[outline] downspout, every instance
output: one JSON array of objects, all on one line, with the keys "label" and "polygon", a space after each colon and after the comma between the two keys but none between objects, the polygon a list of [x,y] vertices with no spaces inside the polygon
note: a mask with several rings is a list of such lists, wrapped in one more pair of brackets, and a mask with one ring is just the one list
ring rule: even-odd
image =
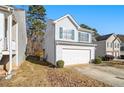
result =
[{"label": "downspout", "polygon": [[16,23],[16,66],[18,67],[19,66],[18,57],[18,23]]},{"label": "downspout", "polygon": [[13,10],[12,13],[10,8],[8,9],[11,13],[8,17],[8,24],[9,38],[9,70],[5,79],[11,79],[12,75],[12,18]]},{"label": "downspout", "polygon": [[9,22],[8,28],[9,26],[9,61],[10,65],[9,63],[9,69],[8,74],[11,74],[12,68],[12,15],[9,15],[8,20],[9,18],[8,22]]},{"label": "downspout", "polygon": [[54,24],[54,64],[56,67],[56,34],[55,36],[56,30],[56,24]]}]

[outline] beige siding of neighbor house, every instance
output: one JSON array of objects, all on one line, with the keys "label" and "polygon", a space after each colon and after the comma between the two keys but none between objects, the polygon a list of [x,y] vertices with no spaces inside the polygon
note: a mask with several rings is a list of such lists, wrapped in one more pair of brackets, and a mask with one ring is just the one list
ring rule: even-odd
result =
[{"label": "beige siding of neighbor house", "polygon": [[[115,57],[115,51],[118,55],[119,57],[120,55],[120,41],[115,37],[113,35],[109,37],[106,41],[106,52],[111,52]],[[112,43],[113,43],[113,46],[111,47],[107,47],[107,42]],[[115,44],[117,44],[116,48],[115,45]],[[119,48],[118,46],[119,43]],[[116,40],[114,39],[116,38]]]},{"label": "beige siding of neighbor house", "polygon": [[114,42],[114,44],[117,43],[115,44],[119,44],[119,47],[115,47],[117,48],[114,47],[114,50],[116,51],[120,51],[120,47],[120,43],[117,38]]},{"label": "beige siding of neighbor house", "polygon": [[[96,52],[96,56],[102,56],[106,55],[106,54],[115,56],[116,57],[120,56],[120,42],[118,38],[117,38],[113,35],[112,35],[106,40],[101,41],[97,41],[96,45],[97,43]],[[115,48],[115,44],[116,42],[117,46]],[[107,43],[109,43],[109,46],[107,46]],[[118,46],[119,43],[119,48]],[[112,47],[111,45],[112,43]],[[115,41],[115,39],[116,39],[116,40]]]},{"label": "beige siding of neighbor house", "polygon": [[112,43],[113,43],[113,41],[115,38],[113,35],[109,37],[106,41],[106,51],[113,51],[113,47],[107,47],[107,42]]},{"label": "beige siding of neighbor house", "polygon": [[96,42],[97,46],[96,47],[96,57],[100,56],[104,56],[106,53],[105,49],[106,51],[106,41],[104,40],[105,41],[100,41]]}]

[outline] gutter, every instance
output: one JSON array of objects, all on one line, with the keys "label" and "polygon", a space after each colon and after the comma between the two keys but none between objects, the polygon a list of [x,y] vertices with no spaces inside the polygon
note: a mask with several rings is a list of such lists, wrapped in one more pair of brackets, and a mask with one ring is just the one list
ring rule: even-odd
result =
[{"label": "gutter", "polygon": [[79,42],[75,42],[65,41],[61,41],[57,40],[56,43],[58,45],[68,45],[81,46],[89,46],[96,47],[98,45],[96,44],[89,43]]}]

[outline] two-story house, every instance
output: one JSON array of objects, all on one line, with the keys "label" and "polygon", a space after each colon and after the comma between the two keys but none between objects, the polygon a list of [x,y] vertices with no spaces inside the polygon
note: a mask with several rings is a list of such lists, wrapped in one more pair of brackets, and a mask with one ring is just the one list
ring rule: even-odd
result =
[{"label": "two-story house", "polygon": [[96,43],[97,44],[96,51],[96,56],[101,56],[102,57],[106,55],[112,55],[116,58],[120,56],[120,45],[121,41],[120,40],[116,35],[112,33],[113,34],[109,34],[97,37],[96,40],[97,40]]},{"label": "two-story house", "polygon": [[93,58],[94,60],[95,54],[95,44],[92,43],[92,33],[94,33],[94,31],[83,28],[80,27],[74,19],[73,19],[71,15],[68,14],[56,20],[48,20],[47,24],[47,28],[45,34],[44,41],[45,39],[44,43],[45,57],[48,62],[50,62],[55,65],[58,60],[63,60],[65,63],[65,65],[80,64],[84,64],[89,63]]},{"label": "two-story house", "polygon": [[124,35],[117,35],[121,41],[120,48],[120,55],[123,55],[124,57]]},{"label": "two-story house", "polygon": [[11,72],[13,69],[13,67],[18,67],[23,61],[24,63],[25,57],[25,53],[27,41],[26,28],[26,23],[25,12],[24,10],[16,9],[13,8],[8,6],[0,6],[0,67],[4,65],[5,66],[7,67],[8,73],[9,74],[11,74]]}]

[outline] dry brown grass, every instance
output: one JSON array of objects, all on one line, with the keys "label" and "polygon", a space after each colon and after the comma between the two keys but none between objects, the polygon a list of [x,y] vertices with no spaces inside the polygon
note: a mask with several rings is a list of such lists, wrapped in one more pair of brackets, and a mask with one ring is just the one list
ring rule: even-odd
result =
[{"label": "dry brown grass", "polygon": [[76,87],[74,86],[79,87],[95,87],[106,86],[110,86],[99,81],[93,79],[86,76],[82,76],[81,74],[77,73],[66,68],[54,68],[49,64],[43,62],[43,64],[41,61],[41,63],[34,61],[30,62],[32,61],[27,61],[25,62],[21,65],[21,66],[16,72],[16,73],[11,80],[1,80],[0,82],[0,86],[4,86],[21,87],[40,87],[38,86],[43,87]]},{"label": "dry brown grass", "polygon": [[99,65],[104,66],[110,66],[118,68],[124,69],[124,61],[118,61],[112,60],[114,61],[103,61],[103,63]]}]

